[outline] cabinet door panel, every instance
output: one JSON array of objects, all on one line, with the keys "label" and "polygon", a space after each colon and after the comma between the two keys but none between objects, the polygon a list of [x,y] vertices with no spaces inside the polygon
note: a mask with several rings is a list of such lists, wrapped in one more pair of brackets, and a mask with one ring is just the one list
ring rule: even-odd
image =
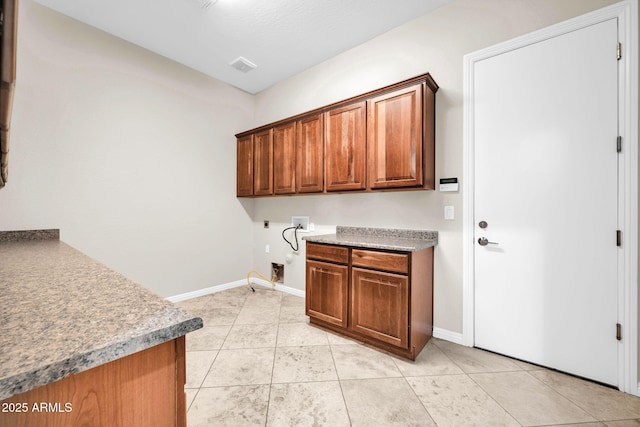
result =
[{"label": "cabinet door panel", "polygon": [[288,194],[295,193],[295,122],[291,122],[274,128],[273,133],[274,164],[273,166],[274,178],[274,188],[275,194]]},{"label": "cabinet door panel", "polygon": [[369,188],[415,187],[423,184],[422,168],[423,162],[423,85],[418,84],[370,99],[367,106],[368,118],[367,122],[368,132]]},{"label": "cabinet door panel", "polygon": [[316,318],[338,326],[347,327],[348,273],[348,267],[339,265],[309,260],[306,261],[306,315]]},{"label": "cabinet door panel", "polygon": [[296,125],[297,136],[296,163],[296,189],[298,193],[318,192],[322,192],[324,183],[323,170],[323,116],[319,114],[299,120]]},{"label": "cabinet door panel", "polygon": [[326,191],[360,190],[365,188],[365,165],[366,143],[366,102],[360,102],[340,108],[325,113],[325,169]]},{"label": "cabinet door panel", "polygon": [[408,277],[395,274],[378,272],[357,268],[352,268],[351,312],[352,320],[352,329],[357,332],[399,347],[408,348]]},{"label": "cabinet door panel", "polygon": [[249,135],[237,140],[237,196],[253,196],[253,185],[254,181],[253,174],[253,135]]},{"label": "cabinet door panel", "polygon": [[272,129],[271,129],[254,134],[254,195],[269,195],[273,194],[273,148]]}]

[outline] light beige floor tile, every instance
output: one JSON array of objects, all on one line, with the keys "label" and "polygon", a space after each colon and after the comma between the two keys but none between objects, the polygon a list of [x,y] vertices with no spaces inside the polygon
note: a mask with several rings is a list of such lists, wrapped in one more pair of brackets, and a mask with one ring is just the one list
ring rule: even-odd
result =
[{"label": "light beige floor tile", "polygon": [[304,306],[300,307],[293,305],[282,305],[280,310],[279,321],[282,323],[288,323],[301,322],[308,323],[309,319],[305,314],[305,310]]},{"label": "light beige floor tile", "polygon": [[404,378],[384,378],[382,379],[348,380],[340,382],[351,422],[354,427],[363,426],[367,427],[374,426],[400,426],[404,427],[413,426],[435,426],[435,424]]},{"label": "light beige floor tile", "polygon": [[221,307],[217,308],[213,308],[203,309],[199,311],[191,311],[189,312],[202,318],[204,327],[227,325],[233,325],[241,309],[240,307]]},{"label": "light beige floor tile", "polygon": [[240,291],[232,292],[231,293],[232,289],[227,291],[219,292],[212,295],[212,299],[208,303],[208,307],[212,308],[231,307],[242,307],[244,304],[248,294],[246,291],[238,292]]},{"label": "light beige floor tile", "polygon": [[546,426],[544,427],[607,427],[607,425],[603,423],[599,422],[595,422],[593,423],[577,423],[556,425]]},{"label": "light beige floor tile", "polygon": [[252,292],[248,294],[245,300],[244,305],[246,307],[267,307],[280,306],[282,297],[282,292],[268,288],[262,287],[260,286],[255,288],[256,292],[254,293]]},{"label": "light beige floor tile", "polygon": [[304,310],[305,304],[305,298],[290,294],[284,294],[283,293],[282,298],[281,302],[282,306],[299,306],[303,308]]},{"label": "light beige floor tile", "polygon": [[429,342],[414,361],[397,357],[394,360],[401,373],[405,376],[439,375],[450,374],[461,374],[462,370],[453,362],[434,344]]},{"label": "light beige floor tile", "polygon": [[224,325],[220,326],[211,326],[202,328],[186,335],[186,351],[219,350],[224,342],[227,335],[231,327],[230,325]]},{"label": "light beige floor tile", "polygon": [[202,388],[198,393],[188,412],[188,427],[232,427],[255,426],[265,426],[269,395],[269,385],[255,385],[253,386],[219,387],[213,388]]},{"label": "light beige floor tile", "polygon": [[277,384],[272,384],[271,389],[267,422],[267,426],[274,427],[307,426],[329,426],[333,427],[350,426],[349,420],[339,382],[320,382]]},{"label": "light beige floor tile", "polygon": [[243,306],[236,319],[234,324],[271,324],[278,323],[280,309],[280,305],[266,307],[250,306]]},{"label": "light beige floor tile", "polygon": [[487,393],[465,374],[453,375],[414,377],[406,379],[424,405],[431,416],[439,427],[448,426],[511,426],[518,427],[520,424],[491,398]]},{"label": "light beige floor tile", "polygon": [[332,346],[331,349],[338,375],[341,380],[352,379],[375,378],[400,377],[401,373],[390,356],[382,352],[360,345],[341,345],[337,346]]},{"label": "light beige floor tile", "polygon": [[526,426],[537,425],[562,424],[598,421],[577,406],[543,383],[524,371],[512,372],[469,374],[472,379],[477,383],[520,423]]},{"label": "light beige floor tile", "polygon": [[286,383],[316,381],[324,381],[337,380],[337,376],[331,351],[328,346],[303,346],[299,347],[280,347],[276,349],[272,383]]},{"label": "light beige floor tile", "polygon": [[213,294],[208,294],[210,295],[206,295],[199,297],[190,299],[176,303],[180,307],[190,312],[200,311],[208,309],[213,298]]},{"label": "light beige floor tile", "polygon": [[637,419],[633,420],[628,420],[612,421],[608,421],[603,424],[607,427],[640,427],[640,419]]},{"label": "light beige floor tile", "polygon": [[217,357],[203,383],[203,387],[243,385],[270,384],[274,358],[274,348],[260,348],[258,349],[246,349],[220,350]]},{"label": "light beige floor tile", "polygon": [[623,420],[640,418],[640,398],[587,381],[549,370],[533,371],[530,374],[546,384],[564,396],[599,420]]},{"label": "light beige floor tile", "polygon": [[187,410],[189,409],[199,390],[198,388],[188,389],[185,388],[186,400],[186,404]]},{"label": "light beige floor tile", "polygon": [[223,349],[256,348],[275,347],[278,327],[278,324],[260,324],[240,325],[236,324],[231,329],[222,346]]},{"label": "light beige floor tile", "polygon": [[329,344],[333,346],[334,345],[347,345],[362,344],[361,342],[352,338],[344,336],[342,336],[336,333],[329,331],[327,331],[327,335],[329,340]]},{"label": "light beige floor tile", "polygon": [[214,361],[218,352],[216,351],[190,351],[186,353],[186,388],[196,388],[200,387]]},{"label": "light beige floor tile", "polygon": [[288,346],[328,345],[327,333],[306,323],[281,323],[279,326],[277,341],[277,347]]},{"label": "light beige floor tile", "polygon": [[475,348],[463,346],[446,341],[436,339],[434,342],[444,353],[466,373],[495,372],[522,370],[512,359],[489,352]]}]

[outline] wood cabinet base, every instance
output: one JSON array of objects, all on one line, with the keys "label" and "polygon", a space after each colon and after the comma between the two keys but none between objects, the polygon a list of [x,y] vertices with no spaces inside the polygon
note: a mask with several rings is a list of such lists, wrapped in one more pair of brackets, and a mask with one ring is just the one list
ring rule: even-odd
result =
[{"label": "wood cabinet base", "polygon": [[310,318],[310,323],[358,340],[400,356],[415,360],[432,335],[433,325],[433,247],[413,252],[400,252],[385,250],[355,248],[347,246],[307,242],[306,265],[306,313]]},{"label": "wood cabinet base", "polygon": [[310,324],[319,328],[333,332],[346,337],[351,338],[357,341],[365,343],[377,348],[388,352],[411,360],[415,360],[431,337],[431,331],[425,336],[424,342],[418,343],[418,346],[413,345],[408,349],[403,349],[379,340],[374,339],[358,333],[352,332],[351,330],[342,328],[320,320],[310,317]]},{"label": "wood cabinet base", "polygon": [[0,403],[9,412],[0,412],[0,427],[38,426],[43,427],[90,426],[144,426],[186,427],[185,368],[185,336],[178,338],[80,373],[74,374],[52,383],[9,398]]}]

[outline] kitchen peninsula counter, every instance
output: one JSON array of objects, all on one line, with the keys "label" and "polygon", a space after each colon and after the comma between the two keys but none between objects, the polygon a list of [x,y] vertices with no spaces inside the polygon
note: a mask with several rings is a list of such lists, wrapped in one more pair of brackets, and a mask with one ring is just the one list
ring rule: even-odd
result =
[{"label": "kitchen peninsula counter", "polygon": [[[177,390],[171,400],[184,410],[184,382],[180,384],[180,376],[184,377],[184,335],[202,327],[202,319],[196,317],[60,241],[57,237],[57,230],[32,232],[0,232],[0,400],[13,401],[12,396],[21,401],[20,397],[56,382],[62,383],[72,377],[82,378],[79,373],[91,372],[95,368],[109,365],[137,354],[152,354],[153,349],[167,346],[167,353],[159,358],[174,364],[167,370]],[[77,416],[82,409],[72,400],[80,390],[76,383],[72,388],[73,394],[62,397],[62,404],[69,403]],[[113,374],[124,383],[136,376],[141,367]],[[101,415],[111,425],[119,425],[118,420],[110,419],[116,412]],[[117,393],[121,392],[119,384],[110,383],[108,388]],[[150,357],[141,366],[152,366],[156,356]],[[7,413],[0,413],[0,427],[6,420]],[[101,371],[101,381],[107,381],[108,374]],[[154,407],[163,407],[163,402],[155,401]],[[121,421],[126,424],[132,419],[124,416]],[[143,401],[145,396],[133,396]],[[49,402],[55,398],[47,394]]]}]

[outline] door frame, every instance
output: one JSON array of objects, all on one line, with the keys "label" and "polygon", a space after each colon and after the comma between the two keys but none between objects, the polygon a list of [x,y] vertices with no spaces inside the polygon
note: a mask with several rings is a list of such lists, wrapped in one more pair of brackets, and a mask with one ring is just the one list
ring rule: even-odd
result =
[{"label": "door frame", "polygon": [[[618,222],[622,232],[623,239],[618,258],[618,322],[622,324],[622,337],[618,351],[618,384],[621,391],[640,396],[640,385],[638,381],[638,228],[638,89],[638,3],[634,0],[625,0],[613,5],[469,54],[464,56],[464,109],[463,170],[465,186],[463,190],[463,320],[462,343],[467,346],[474,346],[475,282],[474,258],[476,246],[474,242],[475,227],[474,220],[474,173],[475,169],[473,97],[474,91],[474,69],[476,62],[598,23],[618,17],[618,35],[622,50],[619,69],[619,133],[623,141],[623,148],[620,154],[618,177],[619,183]],[[611,51],[615,55],[615,45]]]}]

